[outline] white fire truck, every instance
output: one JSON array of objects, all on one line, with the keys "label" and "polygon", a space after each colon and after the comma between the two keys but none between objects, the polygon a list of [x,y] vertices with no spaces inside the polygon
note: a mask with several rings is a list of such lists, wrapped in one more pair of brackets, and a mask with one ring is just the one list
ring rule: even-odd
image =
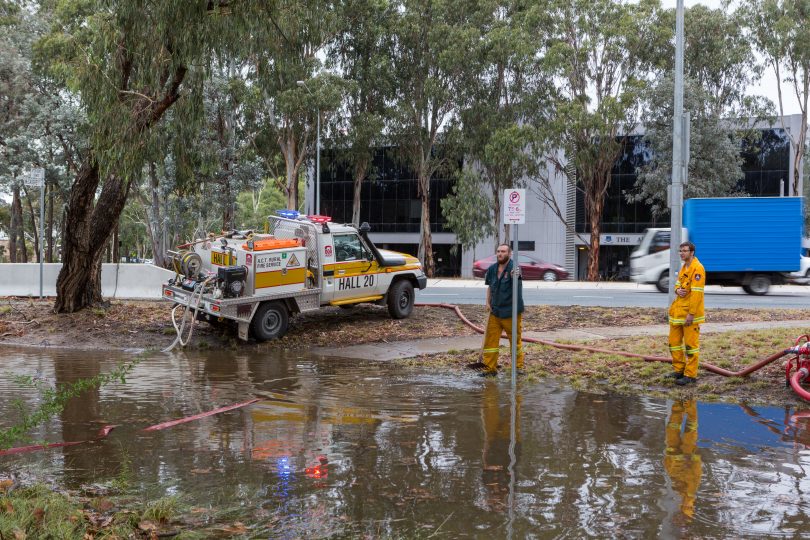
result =
[{"label": "white fire truck", "polygon": [[416,288],[425,289],[427,281],[417,257],[376,248],[368,238],[369,226],[364,222],[361,227],[335,224],[327,216],[303,216],[292,210],[282,210],[278,216],[269,216],[265,234],[235,232],[216,237],[212,236],[186,244],[169,253],[177,275],[163,287],[163,298],[194,312],[196,317],[211,322],[229,320],[237,322],[239,338],[246,340],[250,336],[259,341],[278,339],[286,333],[291,315],[315,310],[327,306],[349,306],[361,303],[375,303],[387,306],[391,316],[397,319],[409,316],[413,308]]}]

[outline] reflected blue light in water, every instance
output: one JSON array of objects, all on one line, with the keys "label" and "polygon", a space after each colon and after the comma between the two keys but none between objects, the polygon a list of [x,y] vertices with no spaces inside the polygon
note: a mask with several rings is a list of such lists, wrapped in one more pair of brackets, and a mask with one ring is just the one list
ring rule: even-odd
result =
[{"label": "reflected blue light in water", "polygon": [[765,448],[776,446],[790,447],[796,444],[810,445],[810,434],[802,432],[803,424],[799,422],[791,421],[791,417],[801,412],[794,409],[726,404],[698,403],[700,419],[700,438],[698,446],[704,447],[729,446],[743,448],[749,451],[759,451]]}]

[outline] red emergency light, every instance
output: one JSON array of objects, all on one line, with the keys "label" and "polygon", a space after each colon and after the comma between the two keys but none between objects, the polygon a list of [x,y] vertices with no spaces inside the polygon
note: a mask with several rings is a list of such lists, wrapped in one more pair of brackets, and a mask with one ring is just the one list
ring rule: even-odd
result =
[{"label": "red emergency light", "polygon": [[328,223],[332,221],[332,219],[330,216],[318,215],[308,215],[307,218],[313,223],[319,224]]}]

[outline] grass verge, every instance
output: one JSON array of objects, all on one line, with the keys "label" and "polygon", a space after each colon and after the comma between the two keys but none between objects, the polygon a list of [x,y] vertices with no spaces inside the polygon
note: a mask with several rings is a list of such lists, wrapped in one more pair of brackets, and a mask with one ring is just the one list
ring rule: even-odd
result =
[{"label": "grass verge", "polygon": [[[785,386],[784,367],[787,356],[744,378],[736,377],[727,378],[700,370],[697,384],[680,388],[664,376],[673,370],[669,364],[648,362],[619,355],[568,351],[547,346],[532,344],[526,346],[526,380],[533,381],[548,377],[561,379],[579,389],[650,395],[680,399],[696,398],[705,401],[743,402],[754,404],[785,405],[808,405]],[[713,333],[701,336],[700,360],[735,371],[793,345],[795,338],[803,331],[778,328],[756,331]],[[666,336],[619,338],[593,344],[605,349],[668,357],[668,345]],[[446,371],[463,369],[464,364],[478,361],[481,357],[478,350],[422,356],[408,361],[414,365]],[[501,348],[501,359],[504,375],[508,377],[509,353],[507,346]]]}]

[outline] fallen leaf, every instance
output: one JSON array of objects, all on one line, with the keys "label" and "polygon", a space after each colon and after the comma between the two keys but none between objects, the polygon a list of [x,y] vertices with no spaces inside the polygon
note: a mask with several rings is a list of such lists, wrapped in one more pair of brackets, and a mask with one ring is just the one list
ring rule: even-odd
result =
[{"label": "fallen leaf", "polygon": [[19,529],[14,529],[13,533],[14,535],[14,539],[17,540],[26,540],[27,536],[25,532],[23,530]]},{"label": "fallen leaf", "polygon": [[244,524],[240,522],[235,522],[230,526],[226,526],[216,529],[223,532],[235,534],[239,534],[247,532],[248,528]]},{"label": "fallen leaf", "polygon": [[158,529],[158,526],[154,523],[150,521],[146,520],[145,520],[138,523],[138,528],[142,531],[146,532],[155,531]]}]

